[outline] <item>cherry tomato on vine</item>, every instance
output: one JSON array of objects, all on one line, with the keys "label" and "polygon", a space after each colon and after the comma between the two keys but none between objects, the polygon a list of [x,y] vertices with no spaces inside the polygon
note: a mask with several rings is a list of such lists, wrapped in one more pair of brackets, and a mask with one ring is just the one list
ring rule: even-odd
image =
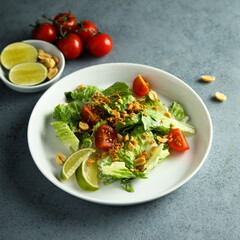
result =
[{"label": "cherry tomato on vine", "polygon": [[113,46],[112,40],[109,35],[102,33],[94,35],[88,40],[88,42],[87,47],[88,45],[88,50],[95,56],[99,57],[103,56],[107,54],[112,50],[112,46]]},{"label": "cherry tomato on vine", "polygon": [[177,151],[185,151],[189,149],[189,146],[187,141],[184,135],[181,131],[180,129],[176,128],[171,130],[168,135],[168,144],[170,147],[171,148]]},{"label": "cherry tomato on vine", "polygon": [[46,22],[44,23],[39,23],[37,22],[35,27],[34,28],[32,32],[32,38],[35,39],[46,41],[52,43],[56,40],[56,36],[57,34],[56,30],[53,26],[52,24]]},{"label": "cherry tomato on vine", "polygon": [[60,39],[58,41],[57,45],[59,49],[63,54],[66,59],[74,59],[78,57],[81,54],[83,47],[81,39],[76,35],[74,34],[69,34],[66,38]]},{"label": "cherry tomato on vine", "polygon": [[81,39],[84,44],[86,44],[88,42],[89,38],[92,34],[97,33],[97,28],[94,23],[93,23],[89,21],[81,21],[78,25],[76,29],[77,30],[79,31],[76,33]]},{"label": "cherry tomato on vine", "polygon": [[53,25],[59,34],[61,32],[60,28],[62,28],[62,33],[66,32],[72,32],[70,31],[76,29],[77,25],[77,21],[75,17],[72,14],[68,13],[60,13],[54,18],[54,22]]},{"label": "cherry tomato on vine", "polygon": [[139,73],[138,77],[135,78],[133,84],[133,90],[136,95],[140,96],[144,96],[149,93],[149,85]]},{"label": "cherry tomato on vine", "polygon": [[95,125],[97,122],[96,118],[93,111],[90,106],[86,105],[85,105],[82,110],[82,117],[83,121],[87,123],[91,126]]},{"label": "cherry tomato on vine", "polygon": [[113,147],[117,138],[117,134],[112,127],[106,124],[102,124],[99,128],[97,132],[96,133],[95,140],[95,144],[97,148],[102,149],[108,149],[112,147]]}]

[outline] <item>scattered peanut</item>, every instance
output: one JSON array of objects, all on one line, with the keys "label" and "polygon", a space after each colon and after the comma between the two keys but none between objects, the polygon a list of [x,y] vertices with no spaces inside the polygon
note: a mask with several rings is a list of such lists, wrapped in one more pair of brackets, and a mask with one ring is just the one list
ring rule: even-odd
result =
[{"label": "scattered peanut", "polygon": [[86,131],[90,129],[89,125],[87,123],[83,122],[80,121],[79,124],[79,128],[84,131]]},{"label": "scattered peanut", "polygon": [[118,101],[120,104],[123,104],[123,100],[119,98]]},{"label": "scattered peanut", "polygon": [[55,67],[56,63],[53,58],[43,58],[45,59],[41,59],[40,62],[41,63],[47,67],[48,69],[51,68]]},{"label": "scattered peanut", "polygon": [[128,148],[131,152],[132,151],[136,148],[135,147],[130,141],[128,144]]},{"label": "scattered peanut", "polygon": [[159,143],[164,143],[168,141],[168,138],[163,138],[159,136],[157,136],[157,139]]},{"label": "scattered peanut", "polygon": [[129,135],[128,134],[124,136],[124,142],[127,142],[129,139]]},{"label": "scattered peanut", "polygon": [[123,142],[123,136],[121,134],[117,133],[117,138],[118,142],[121,142],[119,143]]},{"label": "scattered peanut", "polygon": [[48,78],[49,80],[56,76],[56,75],[58,72],[58,68],[56,67],[52,68],[49,68],[48,71]]},{"label": "scattered peanut", "polygon": [[52,58],[52,55],[45,52],[44,50],[40,49],[38,51],[38,58],[44,60],[42,59]]},{"label": "scattered peanut", "polygon": [[211,82],[215,80],[215,77],[212,76],[202,75],[201,79],[206,82]]},{"label": "scattered peanut", "polygon": [[80,89],[84,87],[84,84],[80,84],[77,89],[79,90]]},{"label": "scattered peanut", "polygon": [[56,76],[56,75],[58,72],[59,71],[56,65],[60,62],[59,61],[58,57],[54,56],[53,56],[50,54],[45,52],[44,50],[40,49],[38,51],[38,62],[42,63],[43,65],[47,67],[48,71],[48,78],[49,80]]},{"label": "scattered peanut", "polygon": [[150,90],[149,95],[150,100],[154,101],[158,100],[158,99],[157,95],[155,91],[151,91]]},{"label": "scattered peanut", "polygon": [[57,65],[59,62],[59,58],[57,56],[53,56],[53,58]]},{"label": "scattered peanut", "polygon": [[217,100],[222,101],[228,100],[227,99],[227,98],[224,94],[219,92],[215,92],[215,96]]},{"label": "scattered peanut", "polygon": [[164,115],[169,118],[171,118],[171,113],[169,112],[165,112]]},{"label": "scattered peanut", "polygon": [[66,159],[66,156],[64,154],[60,153],[56,153],[55,156],[56,161],[59,165],[63,165]]},{"label": "scattered peanut", "polygon": [[134,162],[135,166],[137,167],[145,164],[146,163],[146,159],[144,157],[141,157],[137,158]]}]

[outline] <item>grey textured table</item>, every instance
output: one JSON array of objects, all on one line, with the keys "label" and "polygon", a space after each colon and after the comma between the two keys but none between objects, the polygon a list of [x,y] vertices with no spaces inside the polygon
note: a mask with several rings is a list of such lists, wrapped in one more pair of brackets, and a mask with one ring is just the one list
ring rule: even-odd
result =
[{"label": "grey textured table", "polygon": [[[177,76],[193,88],[201,97],[209,110],[213,123],[214,134],[212,146],[207,159],[201,169],[190,181],[174,192],[164,197],[145,204],[127,207],[113,207],[93,204],[74,197],[57,188],[42,175],[32,160],[27,143],[27,125],[33,107],[44,92],[26,94],[13,91],[0,82],[0,151],[1,155],[0,180],[0,239],[8,240],[15,239],[184,239],[188,240],[207,239],[240,239],[240,214],[239,201],[240,197],[239,146],[240,86],[239,76],[240,72],[240,2],[236,0],[213,1],[209,0],[191,1],[168,0],[139,1],[135,0],[119,1],[94,1],[90,0],[74,1],[49,1],[43,0],[36,2],[28,0],[17,1],[9,0],[1,0],[0,14],[1,16],[0,49],[13,42],[31,38],[29,25],[43,14],[53,17],[59,12],[71,10],[78,19],[86,19],[94,21],[101,31],[107,33],[112,37],[114,45],[112,52],[103,58],[95,58],[86,53],[78,59],[67,62],[63,76],[85,67],[108,62],[128,62],[145,64],[165,70]],[[203,73],[216,76],[216,81],[210,84],[203,84],[199,79]],[[228,100],[221,103],[214,100],[215,90],[227,94]]]}]

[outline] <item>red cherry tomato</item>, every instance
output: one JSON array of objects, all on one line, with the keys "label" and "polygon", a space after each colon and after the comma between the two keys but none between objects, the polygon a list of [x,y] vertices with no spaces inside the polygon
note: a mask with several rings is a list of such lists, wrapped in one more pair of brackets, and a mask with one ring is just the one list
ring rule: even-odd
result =
[{"label": "red cherry tomato", "polygon": [[87,46],[88,46],[88,50],[95,56],[99,57],[103,56],[107,54],[112,50],[112,46],[113,46],[112,40],[109,35],[101,33],[102,34],[98,34],[91,37],[89,38]]},{"label": "red cherry tomato", "polygon": [[116,133],[112,127],[106,124],[102,124],[99,128],[97,132],[96,133],[95,140],[95,144],[97,148],[102,149],[107,149],[112,148],[117,138],[117,134]]},{"label": "red cherry tomato", "polygon": [[[54,22],[53,25],[59,34],[61,32],[60,29],[61,28],[62,28],[62,32],[72,32],[70,31],[76,29],[77,25],[77,21],[75,17],[72,14],[68,13],[60,13],[54,18]],[[65,29],[68,28],[70,29]]]},{"label": "red cherry tomato", "polygon": [[87,123],[91,126],[95,125],[97,122],[97,120],[94,114],[94,112],[91,108],[90,106],[86,105],[85,105],[82,110],[82,117],[83,121]]},{"label": "red cherry tomato", "polygon": [[81,39],[84,44],[86,44],[88,42],[89,38],[92,34],[97,33],[97,28],[94,23],[93,23],[89,21],[83,21],[77,26],[76,30],[78,30],[78,32],[76,33]]},{"label": "red cherry tomato", "polygon": [[52,43],[56,40],[56,36],[57,34],[56,30],[53,26],[52,24],[45,22],[47,23],[37,23],[35,27],[32,32],[32,38],[35,39],[46,41]]},{"label": "red cherry tomato", "polygon": [[136,95],[140,96],[144,96],[149,93],[149,85],[139,73],[138,77],[136,77],[133,83],[133,90]]},{"label": "red cherry tomato", "polygon": [[78,57],[81,54],[83,47],[81,39],[76,35],[74,34],[69,34],[68,37],[63,39],[59,39],[57,45],[59,49],[63,54],[66,59],[74,59]]},{"label": "red cherry tomato", "polygon": [[180,129],[176,128],[171,130],[168,135],[168,144],[170,147],[171,148],[177,151],[185,151],[189,149],[189,146],[187,141],[184,135],[181,131]]}]

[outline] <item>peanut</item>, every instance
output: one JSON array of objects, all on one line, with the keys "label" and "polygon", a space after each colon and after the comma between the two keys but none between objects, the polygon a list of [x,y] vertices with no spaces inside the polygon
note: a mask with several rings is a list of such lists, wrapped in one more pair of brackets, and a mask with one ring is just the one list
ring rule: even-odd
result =
[{"label": "peanut", "polygon": [[49,80],[56,76],[56,75],[58,72],[58,68],[56,67],[52,68],[49,68],[48,73],[48,78]]},{"label": "peanut", "polygon": [[217,100],[222,101],[228,100],[227,99],[227,98],[224,94],[219,92],[215,92],[215,96]]},{"label": "peanut", "polygon": [[212,76],[202,75],[201,79],[206,82],[211,82],[215,80],[215,77]]},{"label": "peanut", "polygon": [[86,131],[90,129],[89,125],[87,123],[83,122],[80,121],[79,124],[79,128],[84,131]]},{"label": "peanut", "polygon": [[66,159],[66,156],[64,154],[60,153],[56,153],[55,156],[56,161],[59,165],[63,165]]},{"label": "peanut", "polygon": [[52,55],[48,53],[47,54],[44,50],[40,49],[38,51],[38,58],[42,60],[48,58],[52,58]]}]

